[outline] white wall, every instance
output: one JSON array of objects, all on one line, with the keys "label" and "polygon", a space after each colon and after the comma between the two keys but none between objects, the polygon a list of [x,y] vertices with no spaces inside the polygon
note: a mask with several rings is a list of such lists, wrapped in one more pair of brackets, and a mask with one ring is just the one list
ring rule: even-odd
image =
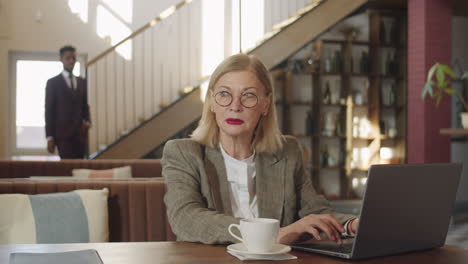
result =
[{"label": "white wall", "polygon": [[[9,138],[8,132],[10,111],[9,104],[10,95],[8,61],[8,52],[13,51],[57,52],[60,47],[66,44],[71,44],[77,47],[79,53],[87,54],[89,60],[110,46],[109,42],[98,37],[96,33],[97,22],[96,17],[96,9],[98,4],[102,4],[103,0],[88,0],[88,22],[84,23],[77,15],[72,13],[67,0],[0,0],[0,129],[0,158],[9,158],[8,148]],[[131,30],[135,30],[148,22],[171,4],[178,3],[178,0],[161,0],[155,1],[133,0],[133,21],[126,24]]]}]

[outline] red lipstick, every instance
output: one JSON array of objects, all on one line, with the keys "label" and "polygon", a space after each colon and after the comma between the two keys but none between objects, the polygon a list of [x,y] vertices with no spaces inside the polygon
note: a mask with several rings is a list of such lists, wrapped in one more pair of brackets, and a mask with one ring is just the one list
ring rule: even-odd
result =
[{"label": "red lipstick", "polygon": [[240,119],[229,118],[225,120],[225,122],[231,125],[240,125],[244,123],[244,121]]}]

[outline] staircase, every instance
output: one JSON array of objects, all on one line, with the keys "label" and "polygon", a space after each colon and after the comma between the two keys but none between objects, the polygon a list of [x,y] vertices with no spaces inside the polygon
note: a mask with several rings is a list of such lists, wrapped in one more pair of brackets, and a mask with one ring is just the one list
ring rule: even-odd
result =
[{"label": "staircase", "polygon": [[[201,115],[202,107],[199,69],[193,68],[198,56],[196,50],[200,48],[195,45],[195,51],[180,48],[180,54],[157,54],[153,46],[163,44],[154,41],[155,32],[161,31],[157,24],[168,25],[172,15],[180,15],[177,21],[181,24],[187,23],[187,27],[196,27],[192,19],[195,12],[200,10],[200,1],[184,1],[169,8],[165,14],[159,16],[137,31],[88,63],[87,68],[89,77],[91,113],[94,126],[90,131],[90,145],[91,158],[124,158],[129,159],[146,157],[165,142],[189,126],[195,124]],[[301,8],[282,23],[277,25],[257,46],[246,53],[259,57],[269,69],[272,69],[305,45],[334,25],[367,3],[367,0],[315,0]],[[177,38],[169,37],[164,45],[185,38],[193,39],[199,37],[181,28]],[[158,60],[164,57],[169,58],[177,70],[169,74],[169,81],[165,72],[166,64]],[[123,53],[124,47],[128,48],[127,53]],[[132,56],[128,61],[125,56]],[[181,87],[186,87],[183,92]],[[177,72],[178,78],[174,76]]]}]

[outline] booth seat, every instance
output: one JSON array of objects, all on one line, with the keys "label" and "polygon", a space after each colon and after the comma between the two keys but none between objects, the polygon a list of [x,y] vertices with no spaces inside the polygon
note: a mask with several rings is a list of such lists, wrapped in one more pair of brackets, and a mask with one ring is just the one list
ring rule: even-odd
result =
[{"label": "booth seat", "polygon": [[127,159],[118,160],[114,159],[92,160],[77,160],[69,159],[71,160],[51,161],[22,161],[0,160],[0,178],[27,178],[33,176],[72,176],[72,169],[87,169],[100,170],[109,169],[126,166],[131,166],[133,178],[138,178],[161,177],[161,165],[159,159]]},{"label": "booth seat", "polygon": [[[175,237],[171,230],[167,218],[166,209],[163,199],[166,188],[165,182],[161,175],[161,168],[159,160],[65,160],[56,162],[0,161],[0,194],[9,194],[13,193],[26,194],[37,194],[65,192],[81,189],[99,189],[108,188],[109,192],[108,205],[109,229],[109,242],[175,241]],[[130,165],[134,179],[75,179],[71,177],[67,179],[60,178],[56,179],[36,179],[27,177],[34,176],[62,176],[71,175],[71,169],[77,168],[100,169],[106,169]]]}]

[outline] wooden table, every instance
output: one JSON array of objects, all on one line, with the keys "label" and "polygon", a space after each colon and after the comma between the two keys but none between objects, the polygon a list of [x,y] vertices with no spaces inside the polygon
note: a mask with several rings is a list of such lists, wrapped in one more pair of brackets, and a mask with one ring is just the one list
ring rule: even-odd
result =
[{"label": "wooden table", "polygon": [[[184,263],[216,264],[221,263],[243,263],[243,262],[228,254],[225,246],[212,246],[195,243],[175,242],[142,242],[138,243],[99,243],[77,244],[41,244],[19,245],[0,245],[0,264],[7,264],[9,261],[9,254],[13,252],[53,252],[68,251],[88,249],[96,249],[103,260],[104,264],[124,264],[153,263],[164,264],[169,263],[173,264]],[[377,264],[403,264],[407,263],[416,264],[420,263],[429,264],[437,263],[452,264],[464,264],[468,263],[468,251],[457,247],[450,246],[446,246],[442,248],[411,253],[393,256],[374,258],[362,261],[350,261],[308,253],[293,251],[290,253],[297,256],[298,260],[277,261],[270,262],[278,264],[285,263],[292,264],[299,263],[304,264],[308,263],[319,264],[350,263],[357,263],[364,264],[368,263]],[[249,261],[246,263],[269,263],[269,261]]]}]

